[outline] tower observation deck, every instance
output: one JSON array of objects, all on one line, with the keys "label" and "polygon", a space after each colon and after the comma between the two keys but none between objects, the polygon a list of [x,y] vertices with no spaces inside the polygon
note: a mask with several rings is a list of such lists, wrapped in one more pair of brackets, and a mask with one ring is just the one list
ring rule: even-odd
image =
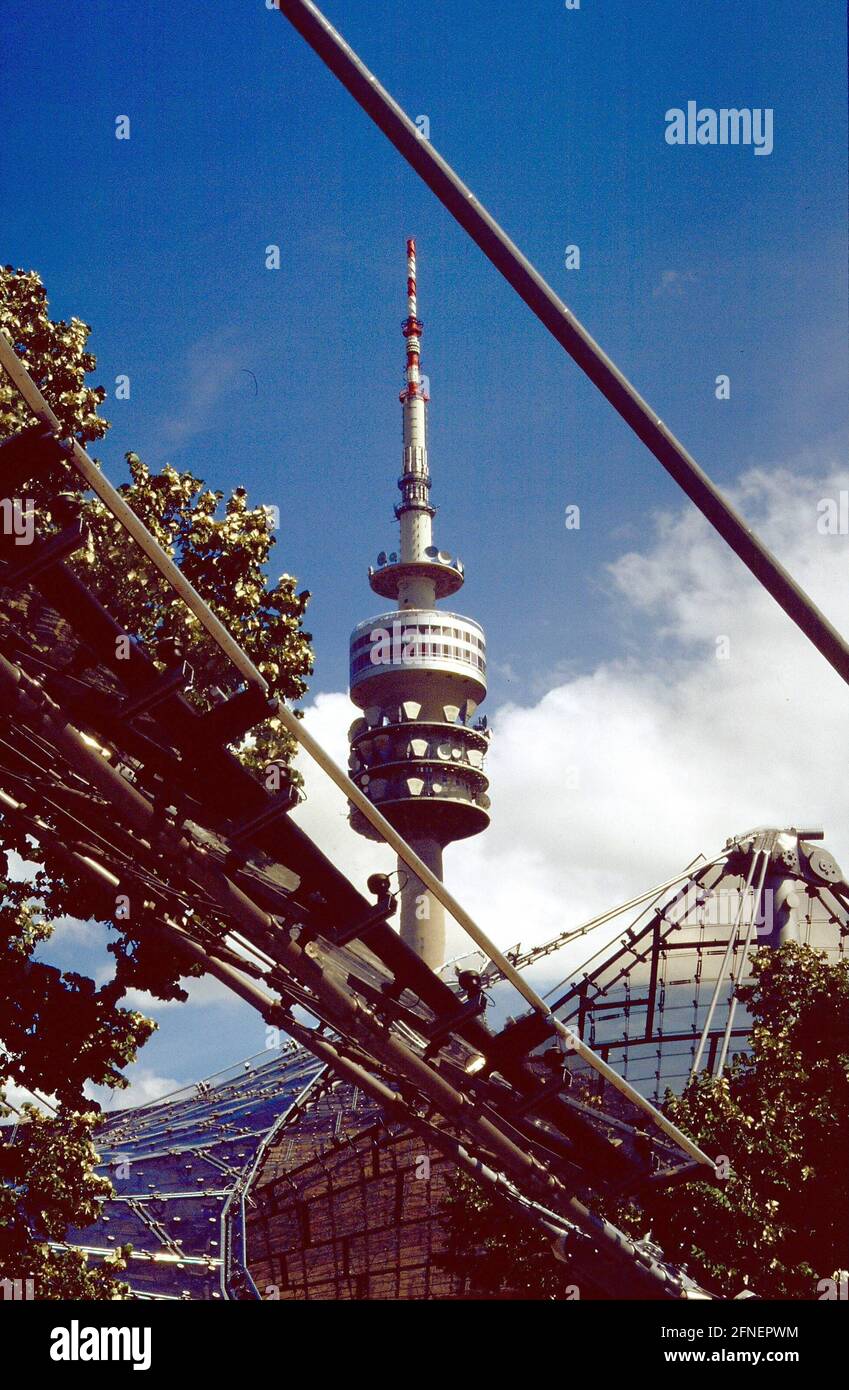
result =
[{"label": "tower observation deck", "polygon": [[[364,714],[350,728],[350,775],[437,876],[441,878],[444,845],[481,832],[489,822],[488,782],[483,767],[489,736],[485,721],[473,718],[486,693],[486,652],[484,632],[475,620],[435,607],[437,601],[455,595],[465,582],[463,562],[434,545],[426,434],[428,396],[420,377],[421,321],[418,316],[415,241],[407,241],[407,315],[401,327],[407,344],[405,384],[400,394],[403,423],[402,472],[397,484],[402,497],[394,510],[400,525],[400,550],[380,553],[368,576],[372,590],[396,606],[356,626],[350,638],[350,696]],[[398,862],[401,886],[401,936],[435,969],[443,964],[445,944],[444,910],[403,863]],[[379,838],[360,812],[350,807],[351,825],[368,838]]]}]

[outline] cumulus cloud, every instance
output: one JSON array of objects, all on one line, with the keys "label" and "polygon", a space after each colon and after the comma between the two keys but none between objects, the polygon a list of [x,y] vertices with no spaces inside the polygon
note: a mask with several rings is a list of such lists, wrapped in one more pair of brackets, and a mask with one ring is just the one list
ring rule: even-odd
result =
[{"label": "cumulus cloud", "polygon": [[10,881],[23,882],[32,879],[38,868],[37,863],[29,860],[24,860],[15,850],[6,850],[6,876]]},{"label": "cumulus cloud", "polygon": [[17,1112],[21,1111],[25,1105],[34,1106],[44,1114],[52,1113],[58,1104],[55,1096],[31,1091],[11,1079],[0,1076],[0,1088],[4,1103],[8,1103],[15,1113],[8,1117],[2,1123],[13,1124],[18,1117]]},{"label": "cumulus cloud", "polygon": [[[243,1007],[240,1000],[220,981],[214,976],[206,974],[199,977],[185,977],[180,981],[188,996],[187,1000],[161,1000],[145,991],[133,987],[127,990],[121,1001],[121,1006],[139,1011],[147,1016],[155,1017],[163,1012],[183,1009],[190,1006],[203,1007],[213,1005],[239,1009]],[[98,979],[98,984],[113,978],[114,966],[105,966]]]},{"label": "cumulus cloud", "polygon": [[[186,1083],[159,1074],[151,1068],[138,1064],[127,1066],[124,1073],[131,1083],[126,1090],[113,1090],[107,1087],[85,1084],[84,1093],[89,1100],[97,1102],[105,1111],[120,1110],[137,1107],[159,1099],[173,1092]],[[34,1105],[44,1114],[52,1114],[59,1106],[55,1096],[31,1091],[12,1080],[0,1078],[0,1087],[3,1097],[16,1112],[22,1110],[25,1105]],[[16,1117],[14,1113],[5,1123],[13,1123]]]},{"label": "cumulus cloud", "polygon": [[107,1111],[122,1110],[139,1106],[152,1102],[172,1093],[186,1083],[158,1074],[151,1068],[136,1064],[125,1068],[125,1074],[130,1082],[129,1088],[123,1091],[110,1089],[105,1087],[86,1086],[86,1096],[95,1100]]},{"label": "cumulus cloud", "polygon": [[[313,838],[325,854],[364,892],[367,876],[377,871],[391,872],[395,862],[393,854],[386,846],[368,841],[351,830],[347,820],[347,803],[345,797],[306,754],[300,753],[297,765],[304,777],[306,798],[291,817]],[[350,724],[362,714],[350,701],[347,693],[318,693],[305,712],[305,722],[309,731],[341,767],[347,771],[348,750],[347,733]]]},{"label": "cumulus cloud", "polygon": [[[622,625],[622,655],[586,673],[563,679],[532,704],[508,703],[489,713],[494,732],[487,766],[492,786],[493,818],[487,833],[446,850],[446,881],[499,946],[538,943],[671,876],[702,851],[712,856],[729,836],[761,824],[824,825],[828,847],[845,863],[849,858],[845,685],[692,507],[656,515],[643,547],[620,556],[609,568],[608,586]],[[749,470],[734,491],[734,499],[764,539],[840,630],[849,631],[849,536],[820,533],[818,503],[849,488],[845,468]],[[391,853],[356,836],[346,827],[344,798],[303,758],[309,800],[297,816],[335,862],[359,885],[376,869],[392,865]],[[346,729],[356,713],[345,694],[324,693],[307,710],[307,725],[342,765],[346,760]],[[451,949],[459,951],[463,938],[457,931]]]}]

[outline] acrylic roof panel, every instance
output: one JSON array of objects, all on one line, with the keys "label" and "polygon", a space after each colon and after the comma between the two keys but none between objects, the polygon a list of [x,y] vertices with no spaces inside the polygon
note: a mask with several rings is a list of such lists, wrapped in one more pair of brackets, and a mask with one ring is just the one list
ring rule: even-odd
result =
[{"label": "acrylic roof panel", "polygon": [[199,1084],[161,1102],[107,1118],[98,1135],[102,1161],[97,1170],[110,1178],[117,1195],[104,1203],[97,1223],[69,1234],[69,1241],[86,1250],[94,1261],[126,1244],[133,1247],[124,1277],[138,1297],[209,1299],[256,1297],[244,1260],[244,1194],[262,1145],[323,1069],[308,1053],[290,1046],[268,1059],[240,1064],[237,1074]]}]

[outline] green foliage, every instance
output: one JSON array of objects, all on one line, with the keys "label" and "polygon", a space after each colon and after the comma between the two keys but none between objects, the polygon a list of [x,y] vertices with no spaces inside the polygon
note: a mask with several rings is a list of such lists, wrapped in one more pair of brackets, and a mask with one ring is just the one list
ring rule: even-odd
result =
[{"label": "green foliage", "polygon": [[[831,963],[823,952],[791,943],[778,950],[763,949],[752,958],[752,983],[738,991],[753,1020],[748,1052],[737,1056],[721,1080],[702,1074],[680,1098],[667,1092],[663,1111],[714,1159],[728,1158],[733,1175],[718,1185],[700,1182],[654,1190],[639,1203],[597,1202],[598,1211],[637,1239],[649,1232],[671,1263],[686,1265],[691,1277],[722,1296],[732,1297],[747,1286],[763,1298],[817,1299],[819,1281],[833,1279],[849,1267],[849,962]],[[470,1274],[473,1289],[491,1297],[512,1286],[524,1297],[558,1298],[569,1281],[568,1268],[555,1265],[546,1240],[525,1220],[465,1178],[458,1178],[446,1207],[450,1268]]]},{"label": "green foliage", "polygon": [[536,1226],[511,1203],[481,1186],[458,1169],[452,1176],[441,1214],[447,1245],[438,1259],[441,1266],[465,1282],[469,1296],[486,1299],[535,1300],[568,1300],[573,1283],[566,1266],[554,1258],[550,1244]]},{"label": "green foliage", "polygon": [[[53,1096],[59,1113],[46,1117],[33,1107],[25,1106],[12,1144],[10,1127],[0,1125],[0,1280],[32,1280],[35,1298],[119,1298],[125,1288],[115,1277],[124,1266],[120,1253],[99,1267],[90,1268],[80,1251],[51,1248],[48,1242],[62,1242],[68,1226],[86,1226],[96,1217],[98,1200],[112,1192],[111,1184],[95,1173],[96,1154],[90,1136],[97,1117],[83,1093],[86,1082],[124,1089],[128,1084],[120,1068],[130,1062],[156,1025],[139,1013],[118,1005],[124,990],[119,960],[115,978],[99,987],[82,974],[62,971],[32,956],[53,932],[53,920],[69,909],[86,911],[84,898],[61,879],[52,882],[45,867],[32,866],[32,875],[23,881],[4,873],[0,914],[0,1079]],[[4,867],[12,847],[25,858],[30,846],[4,824]],[[10,1116],[0,1084],[0,1121]]]},{"label": "green foliage", "polygon": [[[269,588],[265,571],[275,539],[268,513],[263,507],[249,508],[244,488],[236,488],[225,502],[222,492],[212,491],[190,472],[180,472],[167,464],[155,475],[135,453],[126,455],[132,480],[119,488],[124,498],[249,655],[268,682],[271,694],[290,701],[303,697],[312,663],[310,635],[301,629],[309,592],[298,593],[293,577],[285,573]],[[86,503],[85,519],[90,531],[89,545],[71,562],[97,592],[110,595],[110,610],[129,634],[144,641],[152,655],[164,665],[175,648],[189,656],[196,676],[190,696],[201,709],[209,708],[213,688],[232,694],[241,678],[189,610],[145,557],[129,543],[122,528],[98,499]],[[272,719],[252,732],[250,745],[240,750],[242,760],[261,769],[271,761],[287,763],[295,748],[278,720]]]},{"label": "green foliage", "polygon": [[665,1112],[713,1158],[726,1155],[733,1175],[720,1185],[699,1183],[660,1192],[645,1203],[640,1219],[651,1223],[653,1236],[671,1259],[686,1263],[692,1275],[720,1292],[734,1294],[747,1285],[764,1298],[816,1299],[818,1283],[849,1267],[849,962],[830,963],[824,953],[791,943],[774,952],[763,948],[752,961],[752,983],[738,991],[753,1019],[748,1053],[735,1058],[723,1079],[702,1076],[680,1097],[667,1096]]},{"label": "green foliage", "polygon": [[3,1073],[33,1089],[52,1094],[66,1106],[81,1108],[84,1104],[83,1088],[86,1082],[120,1088],[127,1084],[119,1069],[131,1060],[155,1027],[139,1013],[116,1005],[124,987],[113,981],[99,987],[83,975],[61,971],[32,957],[36,947],[50,937],[53,925],[40,904],[51,901],[51,884],[45,871],[38,868],[33,879],[23,882],[6,879],[0,909],[0,1038]]},{"label": "green foliage", "polygon": [[[96,359],[86,348],[90,327],[79,319],[52,321],[49,316],[46,290],[36,272],[19,270],[0,266],[0,331],[4,331],[39,388],[52,407],[68,437],[73,436],[83,444],[100,439],[110,426],[98,414],[98,408],[105,398],[105,388],[86,385],[85,377],[96,369]],[[31,425],[33,421],[25,404],[4,373],[0,370],[0,436],[10,435]]]},{"label": "green foliage", "polygon": [[[99,987],[82,975],[58,970],[32,957],[63,917],[99,921],[103,897],[83,880],[67,880],[63,861],[45,844],[36,847],[23,831],[6,819],[0,828],[0,853],[15,851],[24,861],[38,860],[25,883],[4,876],[0,906],[0,1104],[4,1078],[55,1097],[60,1115],[47,1121],[28,1109],[15,1146],[0,1149],[0,1278],[36,1278],[37,1297],[120,1297],[113,1267],[90,1271],[76,1251],[49,1251],[46,1240],[60,1240],[68,1224],[85,1225],[94,1217],[96,1201],[112,1189],[94,1174],[94,1150],[88,1138],[95,1119],[83,1094],[86,1082],[120,1089],[127,1084],[122,1073],[155,1025],[119,1002],[131,986],[165,999],[186,999],[180,979],[201,969],[170,946],[164,952],[138,905],[131,920],[111,923],[123,934],[108,946],[116,961],[114,977]],[[265,572],[276,539],[266,509],[250,506],[243,487],[226,497],[192,474],[166,465],[157,474],[132,452],[126,456],[131,478],[120,488],[125,499],[245,649],[268,682],[272,694],[291,701],[303,696],[312,666],[311,638],[301,625],[309,597],[287,573],[270,585]],[[42,533],[61,526],[50,502],[60,488],[78,495],[91,540],[70,563],[109,607],[130,637],[141,639],[162,667],[183,653],[195,671],[190,698],[202,709],[236,689],[241,680],[201,627],[96,497],[81,498],[78,475],[69,464],[61,479],[35,480],[28,487]],[[0,267],[0,325],[59,418],[64,432],[87,445],[102,438],[110,426],[98,413],[106,392],[85,382],[97,365],[87,346],[90,328],[79,319],[52,322],[44,287],[36,273]],[[255,730],[237,754],[249,767],[288,764],[294,744],[273,718]],[[34,423],[24,402],[0,371],[0,439]],[[21,618],[20,603],[0,601],[0,620]],[[61,623],[54,636],[61,647]]]},{"label": "green foliage", "polygon": [[[311,635],[302,626],[310,593],[297,590],[296,580],[286,572],[270,585],[266,571],[276,539],[269,513],[263,506],[250,507],[244,488],[236,487],[227,498],[189,471],[178,471],[168,463],[155,473],[134,453],[126,454],[131,479],[118,489],[131,507],[242,646],[268,682],[271,694],[292,702],[303,697],[312,667]],[[203,709],[209,707],[213,688],[231,694],[241,679],[195,619],[96,496],[83,500],[82,516],[90,532],[89,545],[69,562],[103,598],[128,634],[146,642],[154,658],[166,665],[176,647],[191,656],[196,682],[190,697]],[[78,319],[54,322],[49,317],[46,293],[36,273],[0,268],[0,331],[5,331],[67,432],[85,444],[101,439],[110,426],[98,413],[105,389],[86,385],[85,377],[95,370],[96,360],[86,348],[90,327]],[[246,764],[261,770],[271,762],[288,764],[295,747],[279,721],[273,718],[255,729],[239,755]],[[26,405],[0,372],[0,438],[33,424]],[[47,518],[57,489],[55,477],[47,483],[36,480],[28,488],[40,517]],[[69,465],[60,485],[78,492],[79,478]]]},{"label": "green foliage", "polygon": [[[98,1266],[90,1268],[82,1252],[67,1247],[53,1250],[48,1242],[62,1243],[69,1227],[83,1227],[95,1220],[100,1202],[113,1191],[110,1183],[93,1172],[97,1157],[91,1135],[98,1116],[65,1110],[58,1116],[44,1116],[35,1107],[25,1106],[12,1143],[10,1128],[0,1128],[0,1279],[32,1281],[35,1299],[119,1299],[129,1296],[128,1287],[116,1277],[125,1269],[129,1248],[122,1248]],[[9,1110],[0,1106],[0,1117],[8,1116]]]}]

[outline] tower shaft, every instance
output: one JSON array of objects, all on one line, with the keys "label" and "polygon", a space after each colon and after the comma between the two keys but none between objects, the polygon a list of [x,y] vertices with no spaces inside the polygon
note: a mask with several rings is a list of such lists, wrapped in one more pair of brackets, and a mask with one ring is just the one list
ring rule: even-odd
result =
[{"label": "tower shaft", "polygon": [[[445,961],[445,915],[443,906],[399,858],[398,863],[399,879],[402,885],[400,896],[400,933],[403,940],[433,969],[438,970]],[[443,858],[442,847],[438,840],[431,838],[417,838],[410,841],[411,846],[435,876],[441,880],[443,876]]]}]

